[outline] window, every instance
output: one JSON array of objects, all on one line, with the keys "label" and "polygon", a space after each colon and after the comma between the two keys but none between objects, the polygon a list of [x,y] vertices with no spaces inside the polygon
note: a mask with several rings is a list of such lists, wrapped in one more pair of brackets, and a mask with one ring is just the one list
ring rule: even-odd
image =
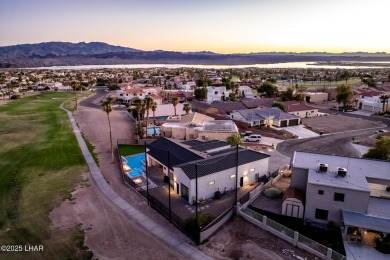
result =
[{"label": "window", "polygon": [[214,185],[215,184],[215,180],[211,181],[210,180],[208,184],[210,185]]},{"label": "window", "polygon": [[325,194],[324,193],[324,191],[322,190],[318,190],[318,194],[321,195]]},{"label": "window", "polygon": [[328,212],[327,210],[317,209],[316,208],[315,217],[316,219],[327,220],[328,218]]},{"label": "window", "polygon": [[343,202],[344,200],[345,194],[341,193],[339,193],[335,192],[334,195],[334,201],[339,201]]}]

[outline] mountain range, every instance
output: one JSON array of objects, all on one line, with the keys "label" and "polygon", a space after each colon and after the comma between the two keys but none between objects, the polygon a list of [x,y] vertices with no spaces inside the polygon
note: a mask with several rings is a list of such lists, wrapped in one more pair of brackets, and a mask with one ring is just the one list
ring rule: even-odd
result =
[{"label": "mountain range", "polygon": [[110,45],[102,42],[79,43],[59,42],[44,42],[46,43],[28,44],[24,44],[0,47],[0,68],[15,68],[61,66],[86,65],[138,64],[182,64],[205,65],[245,65],[271,63],[294,62],[319,62],[332,63],[345,62],[390,61],[390,54],[384,53],[370,53],[362,52],[333,54],[335,53],[317,52],[298,53],[290,52],[269,52],[225,54],[220,54],[208,51],[190,52],[180,52],[159,50],[151,51],[140,50],[126,47]]}]

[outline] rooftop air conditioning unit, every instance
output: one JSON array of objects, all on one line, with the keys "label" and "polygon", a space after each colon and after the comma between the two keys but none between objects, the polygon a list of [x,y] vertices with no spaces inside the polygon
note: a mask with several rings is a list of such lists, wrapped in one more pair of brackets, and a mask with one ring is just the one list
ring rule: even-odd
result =
[{"label": "rooftop air conditioning unit", "polygon": [[344,177],[345,177],[347,173],[347,169],[345,168],[338,167],[337,170],[337,176]]},{"label": "rooftop air conditioning unit", "polygon": [[320,163],[319,166],[319,172],[327,172],[328,168],[328,164]]}]

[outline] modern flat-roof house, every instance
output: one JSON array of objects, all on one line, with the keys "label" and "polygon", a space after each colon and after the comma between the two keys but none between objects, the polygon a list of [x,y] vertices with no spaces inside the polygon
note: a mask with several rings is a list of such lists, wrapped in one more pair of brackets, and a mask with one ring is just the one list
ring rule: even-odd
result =
[{"label": "modern flat-roof house", "polygon": [[[198,201],[214,197],[217,191],[223,192],[233,190],[237,187],[242,187],[257,181],[259,177],[266,175],[268,170],[269,155],[263,154],[249,149],[239,148],[237,153],[236,147],[231,147],[228,143],[215,140],[205,142],[198,140],[182,141],[170,139],[163,137],[148,145],[147,160],[148,166],[160,166],[165,174],[169,177],[170,183],[175,191],[182,197],[190,203],[196,202],[196,186],[198,191]],[[236,174],[237,156],[238,158],[238,177]]]},{"label": "modern flat-roof house", "polygon": [[276,107],[270,107],[272,108],[267,108],[247,109],[235,111],[230,114],[231,119],[237,120],[246,123],[251,126],[257,126],[264,125],[282,127],[297,125],[300,123],[300,118],[294,115],[289,114],[284,112],[280,109]]},{"label": "modern flat-roof house", "polygon": [[234,133],[238,133],[238,129],[232,120],[214,120],[214,118],[195,112],[196,113],[181,116],[181,118],[176,120],[168,120],[172,122],[166,122],[160,127],[161,135],[165,137],[182,140],[190,140],[199,138],[203,140],[217,140],[226,141],[228,136]]},{"label": "modern flat-roof house", "polygon": [[354,222],[355,227],[366,229],[375,230],[381,232],[382,230],[375,229],[370,224],[375,218],[378,223],[385,219],[390,224],[390,192],[385,189],[390,186],[390,162],[375,160],[309,153],[305,152],[295,152],[292,158],[292,168],[291,187],[298,189],[304,192],[305,196],[305,209],[304,220],[308,223],[330,224],[340,226],[344,223],[345,226],[353,222],[353,218],[359,216],[360,219],[366,219],[366,221]]},{"label": "modern flat-roof house", "polygon": [[[388,93],[376,91],[367,91],[369,92],[362,93],[362,95],[360,99],[358,99],[358,105],[359,109],[370,112],[374,113],[378,112],[382,112],[383,108],[383,104],[381,99],[380,98],[381,95],[386,94],[390,94]],[[385,111],[386,111],[390,109],[388,103],[385,103],[385,107],[384,105]]]},{"label": "modern flat-roof house", "polygon": [[308,92],[304,93],[305,97],[305,101],[308,103],[319,103],[326,102],[328,99],[329,94],[325,92]]},{"label": "modern flat-roof house", "polygon": [[220,87],[212,86],[208,86],[207,89],[207,102],[210,103],[214,101],[224,101],[223,98],[224,97],[228,97],[229,95],[228,93],[227,95],[226,87],[224,86],[218,86]]},{"label": "modern flat-roof house", "polygon": [[239,86],[240,97],[241,96],[246,98],[253,99],[254,97],[254,95],[251,88],[248,86],[241,85],[243,86]]}]

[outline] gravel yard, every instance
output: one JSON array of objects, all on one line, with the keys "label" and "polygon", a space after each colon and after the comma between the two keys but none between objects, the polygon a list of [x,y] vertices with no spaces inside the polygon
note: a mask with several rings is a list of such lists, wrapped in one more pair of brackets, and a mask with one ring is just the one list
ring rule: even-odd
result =
[{"label": "gravel yard", "polygon": [[331,115],[327,116],[307,118],[302,119],[302,123],[309,129],[313,131],[319,133],[321,130],[325,134],[342,132],[346,131],[364,129],[378,127],[383,127],[382,123],[378,122],[374,122],[358,118],[350,117],[339,115]]}]

